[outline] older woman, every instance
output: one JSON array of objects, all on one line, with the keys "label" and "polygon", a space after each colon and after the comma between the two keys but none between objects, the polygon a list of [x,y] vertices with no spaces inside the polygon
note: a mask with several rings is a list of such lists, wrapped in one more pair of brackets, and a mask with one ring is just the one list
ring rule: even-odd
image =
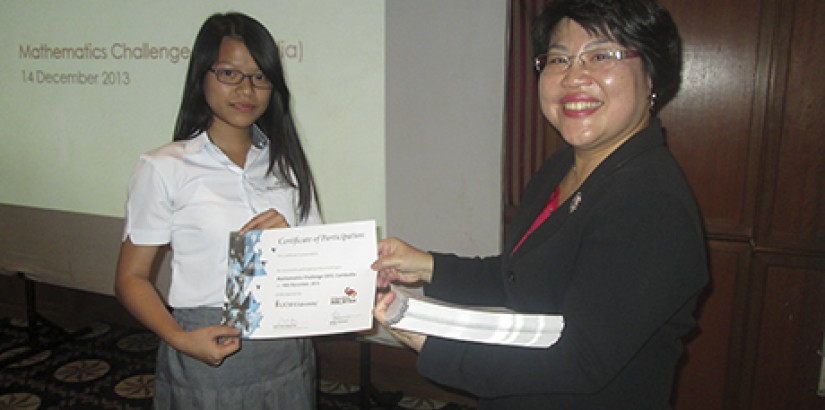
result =
[{"label": "older woman", "polygon": [[[392,281],[407,283],[423,282],[426,295],[456,303],[507,307],[522,312],[564,315],[565,328],[559,340],[550,348],[538,349],[470,343],[392,330],[398,339],[419,351],[418,372],[439,383],[463,389],[479,397],[479,409],[669,409],[675,369],[684,347],[681,338],[695,326],[694,311],[708,276],[703,231],[695,200],[677,164],[665,144],[662,127],[654,114],[658,95],[668,97],[678,86],[681,64],[680,38],[670,15],[653,0],[552,0],[535,22],[534,29],[540,100],[544,115],[570,145],[547,160],[529,184],[500,256],[475,259],[422,251],[394,237],[381,242],[374,268],[380,272],[380,286]],[[376,304],[375,317],[385,324],[385,308],[395,295],[387,293]]]}]

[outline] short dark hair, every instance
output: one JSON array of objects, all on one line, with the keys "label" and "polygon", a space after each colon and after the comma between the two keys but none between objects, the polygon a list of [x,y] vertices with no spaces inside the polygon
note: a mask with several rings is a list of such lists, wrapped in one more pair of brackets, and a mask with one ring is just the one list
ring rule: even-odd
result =
[{"label": "short dark hair", "polygon": [[193,138],[210,127],[213,119],[213,114],[206,101],[204,91],[205,76],[217,59],[223,38],[232,38],[242,41],[261,70],[274,86],[268,107],[256,123],[269,140],[270,160],[269,173],[277,171],[280,178],[299,190],[299,206],[301,220],[308,215],[314,192],[314,181],[304,152],[299,139],[290,108],[291,96],[285,80],[279,50],[270,32],[256,19],[241,13],[233,12],[224,14],[214,14],[203,23],[197,35],[193,46],[174,134],[174,140],[185,140]]},{"label": "short dark hair", "polygon": [[657,108],[662,106],[674,96],[678,90],[681,80],[682,58],[682,42],[677,28],[669,12],[653,0],[550,0],[543,10],[533,21],[532,32],[533,47],[535,55],[546,53],[548,49],[550,40],[561,21],[566,18],[576,22],[592,35],[604,36],[626,47],[640,52],[644,67],[652,82],[653,90],[657,95]]}]

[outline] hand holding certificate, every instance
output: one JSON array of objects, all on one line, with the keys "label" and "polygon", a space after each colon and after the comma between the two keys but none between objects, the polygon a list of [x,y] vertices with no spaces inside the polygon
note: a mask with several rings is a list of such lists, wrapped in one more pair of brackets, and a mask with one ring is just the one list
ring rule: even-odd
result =
[{"label": "hand holding certificate", "polygon": [[366,330],[372,327],[372,309],[375,295],[376,275],[369,265],[377,258],[375,221],[363,221],[279,229],[251,231],[243,235],[234,232],[230,237],[229,266],[224,307],[224,324],[241,329],[243,338],[275,338],[312,336]]}]

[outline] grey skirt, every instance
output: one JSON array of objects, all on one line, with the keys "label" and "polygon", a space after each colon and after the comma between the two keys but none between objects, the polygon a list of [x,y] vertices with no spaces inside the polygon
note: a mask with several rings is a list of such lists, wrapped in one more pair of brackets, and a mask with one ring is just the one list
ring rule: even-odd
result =
[{"label": "grey skirt", "polygon": [[[154,405],[156,410],[177,409],[269,409],[310,410],[315,409],[315,380],[316,368],[314,351],[310,339],[274,339],[270,340],[241,340],[241,350],[226,358],[220,366],[213,367],[180,352],[163,342],[159,346],[156,368]],[[221,308],[197,308],[193,309],[176,309],[172,314],[185,331],[221,323]]]}]

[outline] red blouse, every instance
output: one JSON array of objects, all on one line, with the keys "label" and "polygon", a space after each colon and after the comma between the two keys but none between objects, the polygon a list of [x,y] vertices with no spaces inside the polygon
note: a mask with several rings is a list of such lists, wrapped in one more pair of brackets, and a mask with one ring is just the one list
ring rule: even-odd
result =
[{"label": "red blouse", "polygon": [[541,212],[534,221],[531,226],[512,250],[511,254],[515,253],[516,251],[526,239],[531,234],[558,208],[558,203],[560,191],[560,187],[557,187],[550,196],[547,203]]}]

